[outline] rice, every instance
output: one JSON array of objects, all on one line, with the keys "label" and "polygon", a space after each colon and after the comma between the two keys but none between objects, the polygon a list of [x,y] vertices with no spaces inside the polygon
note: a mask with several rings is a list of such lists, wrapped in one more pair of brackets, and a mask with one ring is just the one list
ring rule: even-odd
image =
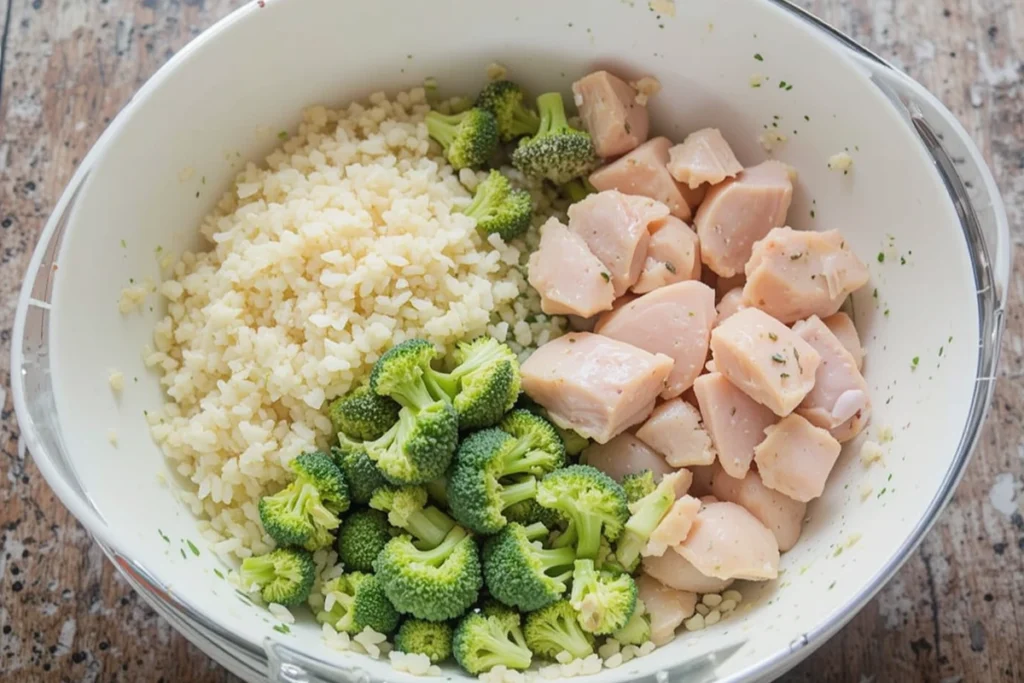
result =
[{"label": "rice", "polygon": [[[198,516],[209,521],[205,536],[240,542],[219,548],[239,557],[268,551],[274,544],[258,522],[257,499],[290,481],[287,464],[302,451],[327,447],[331,424],[324,413],[325,404],[363,380],[378,357],[395,343],[418,336],[449,350],[457,341],[488,333],[523,353],[561,333],[566,323],[541,314],[537,295],[526,284],[522,265],[538,238],[535,229],[514,244],[480,238],[471,219],[454,210],[468,203],[470,195],[428,137],[423,118],[429,109],[422,87],[389,98],[380,93],[336,111],[316,106],[305,111],[299,131],[260,166],[250,163],[199,228],[210,250],[183,254],[157,289],[167,303],[168,315],[155,327],[154,348],[146,350],[145,361],[159,372],[168,400],[162,409],[147,415],[153,435],[171,464],[190,485],[180,496]],[[538,208],[535,227],[558,210],[550,194],[508,169],[514,180],[530,190]],[[140,307],[146,287],[122,300],[122,310]]]}]

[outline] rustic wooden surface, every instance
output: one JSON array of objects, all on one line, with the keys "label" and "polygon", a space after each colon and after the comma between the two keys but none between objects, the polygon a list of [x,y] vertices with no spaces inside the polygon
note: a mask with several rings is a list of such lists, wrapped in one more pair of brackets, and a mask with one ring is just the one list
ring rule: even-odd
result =
[{"label": "rustic wooden surface", "polygon": [[[236,680],[176,633],[135,595],[49,490],[31,460],[20,451],[9,391],[9,348],[16,295],[33,245],[48,213],[82,157],[113,116],[153,71],[200,31],[241,3],[235,0],[0,0],[0,422],[0,679],[15,681],[192,681],[210,683]],[[935,529],[894,580],[850,625],[786,679],[790,681],[885,682],[1024,681],[1024,497],[1016,498],[1024,475],[1024,322],[1021,284],[1012,282],[1003,361],[993,409],[977,453],[958,492]],[[1005,196],[1013,229],[1013,261],[1018,271],[1024,261],[1024,1],[1007,0],[806,0],[807,7],[918,78],[950,107],[981,147]]]}]

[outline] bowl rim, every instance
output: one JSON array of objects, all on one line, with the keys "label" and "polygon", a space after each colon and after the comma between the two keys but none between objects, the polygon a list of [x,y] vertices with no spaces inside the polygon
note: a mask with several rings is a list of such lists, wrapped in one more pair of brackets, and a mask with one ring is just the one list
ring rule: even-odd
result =
[{"label": "bowl rim", "polygon": [[[877,77],[876,85],[896,91],[889,100],[906,110],[909,121],[934,162],[956,208],[972,259],[979,307],[979,352],[975,385],[965,426],[952,463],[922,517],[880,570],[858,592],[815,627],[775,653],[721,680],[730,682],[768,680],[794,667],[843,627],[892,578],[932,528],[962,478],[987,415],[995,383],[1009,274],[1009,224],[998,187],[978,148],[953,114],[934,96],[912,78],[821,19],[788,0],[766,0],[839,45]],[[49,307],[33,297],[39,269],[55,238],[59,238],[74,203],[93,166],[135,110],[137,104],[198,49],[266,4],[262,1],[241,6],[207,28],[156,71],[130,99],[96,141],[65,188],[38,239],[17,301],[11,356],[11,385],[16,416],[21,429],[21,442],[32,455],[49,486],[68,509],[102,547],[116,567],[152,607],[205,652],[241,676],[267,672],[274,681],[278,672],[267,670],[280,661],[268,643],[260,644],[243,638],[170,593],[150,572],[130,559],[127,546],[114,535],[76,481],[68,481],[67,474],[74,471],[59,453],[49,452],[30,414],[23,370],[25,327],[30,306]],[[993,256],[982,231],[978,214],[982,204],[968,194],[963,177],[923,113],[907,108],[907,98],[924,105],[966,150],[966,164],[982,182],[981,192],[991,211],[996,240]]]}]

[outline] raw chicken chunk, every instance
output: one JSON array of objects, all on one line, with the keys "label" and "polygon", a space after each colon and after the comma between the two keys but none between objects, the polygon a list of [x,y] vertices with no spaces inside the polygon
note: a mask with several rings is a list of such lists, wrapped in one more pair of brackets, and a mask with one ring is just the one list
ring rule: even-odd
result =
[{"label": "raw chicken chunk", "polygon": [[643,268],[640,277],[631,290],[639,295],[667,285],[686,280],[699,280],[701,268],[699,242],[695,233],[681,220],[672,215],[650,224],[651,235]]},{"label": "raw chicken chunk", "polygon": [[851,318],[846,313],[840,312],[823,319],[825,324],[841,342],[846,349],[856,361],[858,370],[863,370],[864,351],[857,331]]},{"label": "raw chicken chunk", "polygon": [[660,556],[654,556],[644,557],[642,561],[643,572],[666,586],[677,590],[701,594],[721,592],[727,588],[733,583],[734,579],[721,579],[712,577],[702,573],[678,552],[677,546]]},{"label": "raw chicken chunk", "polygon": [[[616,297],[625,293],[639,278],[645,261],[650,237],[648,227],[651,222],[668,216],[668,207],[646,197],[626,195],[613,189],[589,195],[581,201],[573,204],[568,209],[569,229],[584,240],[591,253],[605,265],[605,275],[610,281]],[[573,271],[571,260],[560,264],[563,269]]]},{"label": "raw chicken chunk", "polygon": [[807,502],[822,495],[827,478],[841,452],[841,444],[825,430],[816,427],[799,415],[795,414],[785,418],[776,425],[767,429],[765,440],[755,448],[755,460],[762,480],[765,485],[795,500]]},{"label": "raw chicken chunk", "polygon": [[735,288],[724,295],[717,304],[717,311],[718,315],[716,325],[723,322],[734,314],[747,307],[743,301],[743,292],[741,288]]},{"label": "raw chicken chunk", "polygon": [[795,324],[792,329],[819,353],[821,360],[816,373],[814,386],[798,407],[797,412],[815,426],[828,430],[841,443],[851,440],[864,428],[870,416],[871,408],[867,384],[857,367],[857,362],[842,343],[819,317],[814,316]]},{"label": "raw chicken chunk", "polygon": [[657,137],[648,141],[617,160],[593,172],[588,179],[598,191],[616,189],[627,194],[650,197],[668,206],[672,214],[683,220],[690,220],[694,208],[699,205],[704,194],[704,189],[692,190],[674,180],[666,167],[669,159],[668,149],[673,145],[667,137]]},{"label": "raw chicken chunk", "polygon": [[785,323],[790,323],[815,315],[826,317],[836,313],[848,295],[868,282],[869,276],[867,268],[848,247],[840,233],[836,230],[825,232],[798,231],[785,227],[771,230],[766,237],[754,245],[751,256],[745,267],[747,282],[744,288],[744,299],[748,305],[757,307]]},{"label": "raw chicken chunk", "polygon": [[636,102],[637,91],[626,82],[606,71],[601,70],[592,73],[575,82],[572,87],[577,108],[585,129],[591,134],[597,155],[604,158],[617,156],[629,152],[647,139],[649,127],[648,109]]},{"label": "raw chicken chunk", "polygon": [[728,502],[712,502],[703,505],[685,541],[676,547],[676,551],[702,573],[715,578],[724,579],[768,580],[778,577],[779,547],[774,535],[755,517],[741,506]]},{"label": "raw chicken chunk", "polygon": [[658,481],[664,476],[673,472],[674,468],[667,464],[664,458],[630,433],[622,433],[604,444],[593,444],[586,448],[581,455],[581,462],[601,470],[620,483],[625,475],[638,473],[649,469]]},{"label": "raw chicken chunk", "polygon": [[694,384],[694,389],[705,427],[717,452],[719,461],[724,469],[730,476],[741,478],[746,475],[754,455],[754,447],[764,439],[764,430],[775,422],[777,418],[771,410],[753,400],[725,378],[721,373],[712,373],[699,377]]},{"label": "raw chicken chunk", "polygon": [[541,295],[541,307],[544,313],[553,315],[572,314],[585,318],[613,308],[614,289],[604,265],[589,249],[585,241],[578,235],[572,232],[555,218],[551,218],[543,225],[539,248],[529,257],[529,283]]},{"label": "raw chicken chunk", "polygon": [[711,494],[721,500],[738,504],[745,508],[767,527],[775,535],[781,553],[790,550],[798,541],[806,514],[806,503],[795,500],[764,485],[758,473],[754,470],[748,471],[744,478],[734,478],[725,473],[720,463],[707,467],[695,468],[694,477],[702,480]]},{"label": "raw chicken chunk", "polygon": [[694,189],[705,183],[715,185],[730,177],[734,177],[744,169],[718,129],[707,128],[692,133],[680,144],[673,147],[669,150],[670,159],[667,167],[675,180],[687,184],[689,188]]},{"label": "raw chicken chunk", "polygon": [[657,452],[663,454],[667,463],[673,467],[687,467],[697,465],[707,465],[714,461],[715,453],[709,436],[701,424],[701,416],[698,410],[681,398],[674,398],[659,405],[647,420],[635,433],[638,438]]},{"label": "raw chicken chunk", "polygon": [[642,573],[637,579],[638,598],[642,601],[650,620],[651,632],[651,639],[658,647],[673,640],[676,628],[685,620],[693,616],[697,602],[697,593],[677,590],[666,586],[652,577]]},{"label": "raw chicken chunk", "polygon": [[706,357],[711,329],[717,315],[714,306],[714,293],[709,287],[697,281],[684,281],[660,288],[638,298],[623,306],[601,316],[595,328],[596,333],[631,344],[652,353],[662,353],[674,360],[674,365],[661,394],[663,398],[673,398],[689,388],[700,373]]},{"label": "raw chicken chunk", "polygon": [[756,166],[745,169],[734,179],[728,179],[710,189],[696,214],[694,223],[701,245],[701,256],[703,263],[720,276],[730,277],[743,271],[755,243],[765,237],[773,227],[784,225],[792,197],[792,185],[789,174],[789,167],[777,161],[767,161]]},{"label": "raw chicken chunk", "polygon": [[688,495],[684,495],[675,501],[669,511],[650,535],[648,543],[642,554],[646,556],[662,556],[668,548],[677,546],[684,541],[689,533],[701,507],[701,500]]},{"label": "raw chicken chunk", "polygon": [[751,398],[768,407],[779,416],[789,415],[813,388],[816,371],[820,362],[820,355],[806,341],[782,323],[756,308],[748,308],[736,313],[713,330],[710,344],[716,369]]},{"label": "raw chicken chunk", "polygon": [[657,395],[662,391],[673,365],[672,358],[659,354],[652,354],[629,344],[603,336],[589,333],[570,333],[539,347],[521,366],[522,387],[529,397],[545,408],[555,424],[601,443],[605,443],[629,427],[643,421],[653,409]]}]

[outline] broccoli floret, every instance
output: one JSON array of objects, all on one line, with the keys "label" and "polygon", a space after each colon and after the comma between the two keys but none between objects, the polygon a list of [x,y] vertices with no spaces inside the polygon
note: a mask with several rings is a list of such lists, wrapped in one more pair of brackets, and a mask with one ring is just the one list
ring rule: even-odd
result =
[{"label": "broccoli floret", "polygon": [[427,505],[428,499],[427,492],[423,487],[411,486],[397,487],[385,486],[376,491],[369,503],[371,508],[387,513],[389,523],[407,532],[416,539],[418,547],[428,550],[439,546],[455,525],[455,521],[436,507]]},{"label": "broccoli floret", "polygon": [[626,522],[622,533],[618,539],[615,550],[616,561],[628,571],[634,570],[640,560],[640,555],[650,536],[673,505],[676,499],[675,482],[679,474],[670,474],[663,477],[653,491],[629,506],[631,514]]},{"label": "broccoli floret", "polygon": [[586,631],[599,635],[610,634],[624,627],[634,612],[637,600],[637,587],[632,577],[624,573],[620,574],[596,570],[593,560],[581,559],[576,561],[572,578],[571,605],[576,610],[578,623]]},{"label": "broccoli floret", "polygon": [[510,669],[526,670],[532,662],[532,654],[526,644],[519,622],[518,614],[514,619],[503,615],[486,616],[481,613],[469,613],[461,620],[455,630],[453,641],[453,652],[456,660],[469,674],[476,675],[488,671],[496,666],[502,665]]},{"label": "broccoli floret", "polygon": [[421,619],[440,621],[459,617],[476,601],[482,584],[482,577],[478,550],[475,540],[461,527],[454,527],[439,546],[430,550],[419,550],[406,535],[392,539],[374,561],[374,567],[388,597],[399,611]]},{"label": "broccoli floret", "polygon": [[359,510],[349,514],[339,532],[337,542],[337,550],[339,558],[347,569],[360,572],[373,572],[373,561],[386,544],[392,538],[391,528],[384,513],[377,510]]},{"label": "broccoli floret", "polygon": [[581,201],[591,194],[598,192],[590,183],[586,178],[576,178],[562,185],[560,189],[562,195],[568,199],[570,203],[575,203]]},{"label": "broccoli floret", "polygon": [[344,474],[349,487],[352,503],[363,505],[367,504],[375,491],[386,485],[387,481],[361,445],[354,446],[349,445],[345,448],[336,447],[332,448],[332,455]]},{"label": "broccoli floret", "polygon": [[569,520],[569,527],[559,540],[559,545],[575,542],[577,558],[597,558],[602,536],[612,542],[618,537],[629,514],[624,493],[621,486],[607,475],[593,467],[585,465],[573,465],[547,474],[539,483],[536,499],[543,506],[557,510]]},{"label": "broccoli floret", "polygon": [[488,234],[496,233],[507,242],[519,236],[529,228],[533,213],[532,199],[527,191],[512,187],[508,179],[498,171],[491,170],[488,178],[477,186],[473,200],[464,210],[465,214],[475,219],[478,230]]},{"label": "broccoli floret", "polygon": [[[485,616],[496,616],[504,618],[509,618],[515,621],[520,619],[518,612],[492,597],[487,597],[480,601],[478,607],[478,611]],[[486,550],[484,555],[486,558]]]},{"label": "broccoli floret", "polygon": [[632,615],[623,627],[613,633],[613,637],[618,641],[623,644],[641,645],[649,640],[651,636],[651,627],[649,618],[643,601],[638,599]]},{"label": "broccoli floret", "polygon": [[343,473],[330,456],[321,452],[299,454],[289,465],[297,478],[284,489],[276,494],[262,498],[258,507],[261,521],[268,534],[281,546],[302,546],[309,550],[316,550],[330,545],[333,540],[331,532],[340,526],[339,514],[347,510],[350,504],[348,489]]},{"label": "broccoli floret", "polygon": [[556,92],[542,94],[536,99],[541,118],[539,129],[535,135],[521,140],[512,155],[513,165],[527,176],[547,179],[559,186],[592,170],[598,161],[592,139],[588,133],[572,128],[567,121],[562,95]]},{"label": "broccoli floret", "polygon": [[546,409],[535,402],[523,392],[517,402],[517,408],[523,409],[540,416],[550,422],[561,438],[564,446],[565,452],[567,456],[577,456],[590,445],[590,441],[571,430],[565,429],[551,422],[550,417]]},{"label": "broccoli floret", "polygon": [[559,599],[567,589],[567,583],[571,576],[575,553],[573,549],[568,547],[553,549],[535,546],[534,541],[544,542],[548,535],[548,529],[539,523],[525,527],[517,523],[510,523],[496,535],[487,541],[484,552],[484,572],[485,584],[493,598],[524,611],[536,610]]},{"label": "broccoli floret", "polygon": [[334,400],[329,406],[328,413],[336,433],[342,433],[353,439],[366,440],[373,440],[382,436],[397,422],[400,406],[392,399],[379,395],[367,385],[363,385],[347,394]]},{"label": "broccoli floret", "polygon": [[247,589],[255,583],[260,587],[262,600],[267,603],[276,603],[286,606],[296,605],[305,601],[308,597],[314,582],[316,571],[316,566],[309,552],[298,548],[278,548],[266,554],[247,558],[242,561],[239,574],[242,585]]},{"label": "broccoli floret", "polygon": [[526,526],[536,523],[543,523],[549,530],[559,529],[566,524],[565,518],[556,510],[543,507],[533,497],[514,504],[504,509],[503,514],[508,522],[516,522]]},{"label": "broccoli floret", "polygon": [[488,161],[498,146],[498,125],[494,115],[485,109],[475,107],[457,114],[447,115],[432,110],[425,116],[428,134],[442,146],[445,157],[455,170],[470,167],[480,167]]},{"label": "broccoli floret", "polygon": [[491,112],[496,118],[500,140],[507,142],[523,135],[532,135],[537,132],[540,122],[538,115],[523,105],[524,91],[516,84],[507,80],[499,80],[490,83],[483,89],[477,99],[476,106]]},{"label": "broccoli floret", "polygon": [[416,619],[408,619],[403,622],[395,636],[394,641],[395,648],[401,652],[422,654],[427,656],[433,664],[437,664],[449,658],[452,652],[453,628],[448,622],[434,622]]},{"label": "broccoli floret", "polygon": [[507,414],[500,424],[500,429],[516,439],[516,445],[503,454],[504,462],[503,471],[507,474],[526,473],[541,476],[561,467],[565,464],[565,448],[561,438],[553,425],[545,419],[526,410],[516,409]]},{"label": "broccoli floret", "polygon": [[329,610],[321,610],[315,615],[319,623],[329,623],[337,632],[360,633],[366,626],[382,634],[390,634],[397,628],[400,617],[395,608],[388,599],[378,578],[372,574],[352,572],[330,580],[321,587],[321,592],[326,596],[333,596],[333,603]]},{"label": "broccoli floret", "polygon": [[458,418],[460,429],[476,429],[495,425],[514,404],[520,392],[521,378],[518,359],[509,347],[490,337],[480,337],[470,342],[460,342],[457,346],[454,355],[457,366],[448,373],[430,371],[427,380],[434,391],[442,393],[452,402]]},{"label": "broccoli floret", "polygon": [[626,494],[627,502],[631,504],[641,499],[654,491],[657,485],[652,471],[647,468],[639,472],[624,475],[622,481],[622,486]]},{"label": "broccoli floret", "polygon": [[561,600],[526,615],[524,630],[524,635],[528,646],[534,654],[554,660],[560,652],[565,651],[577,659],[582,659],[594,653],[594,636],[581,628],[577,620],[577,613],[567,600]]},{"label": "broccoli floret", "polygon": [[443,476],[423,484],[426,490],[430,499],[439,505],[444,507],[448,507],[447,487],[447,479]]},{"label": "broccoli floret", "polygon": [[464,440],[460,446],[450,473],[448,485],[450,510],[456,520],[478,533],[490,534],[499,531],[507,522],[502,510],[521,501],[535,497],[537,489],[536,479],[531,476],[501,479],[508,474],[505,470],[505,453],[514,448],[516,443],[515,439],[499,429],[492,428],[475,432]]}]

